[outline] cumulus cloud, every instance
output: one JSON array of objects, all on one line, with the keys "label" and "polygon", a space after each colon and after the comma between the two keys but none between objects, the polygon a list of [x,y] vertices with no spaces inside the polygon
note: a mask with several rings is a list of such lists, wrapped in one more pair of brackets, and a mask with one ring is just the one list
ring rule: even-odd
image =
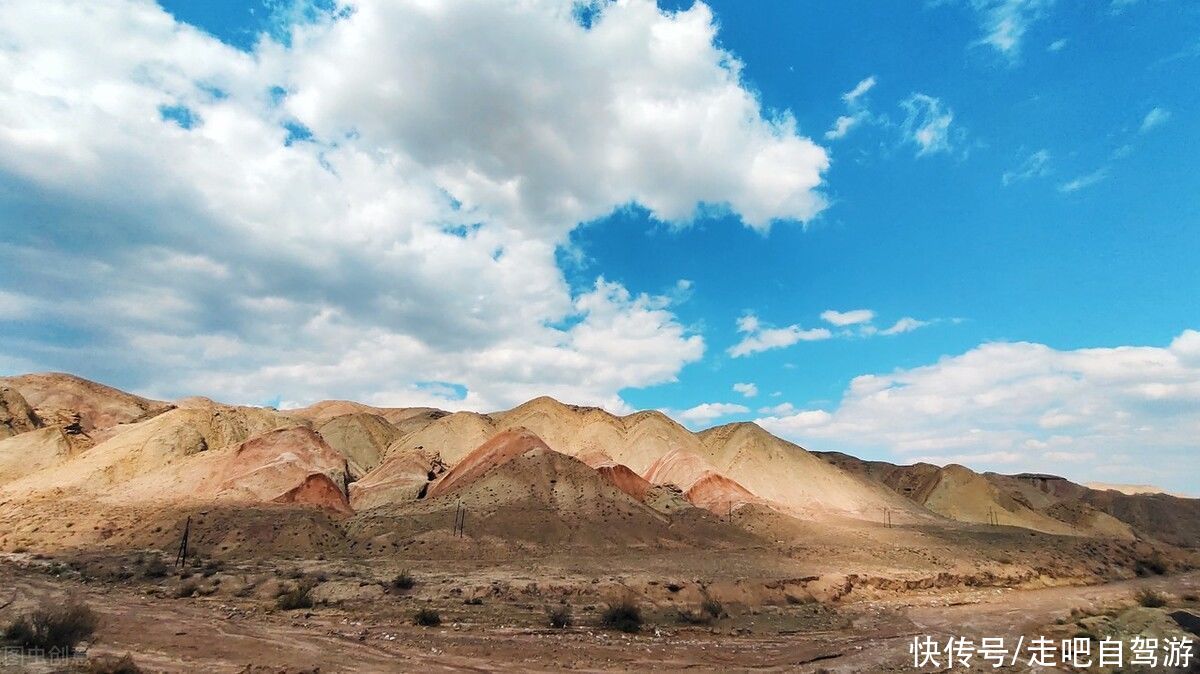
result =
[{"label": "cumulus cloud", "polygon": [[743,405],[730,403],[704,403],[677,413],[678,418],[689,424],[707,424],[714,420],[736,414],[748,413],[749,409]]},{"label": "cumulus cloud", "polygon": [[833,309],[824,311],[820,315],[821,319],[835,326],[842,327],[866,323],[868,323],[874,319],[875,315],[874,311],[867,309],[859,309],[842,312]]},{"label": "cumulus cloud", "polygon": [[1059,350],[1037,343],[988,343],[929,365],[854,378],[835,410],[807,409],[788,414],[769,414],[756,421],[764,427],[810,447],[862,452],[888,451],[899,461],[965,462],[975,468],[1067,472],[1076,479],[1098,479],[1119,471],[1150,480],[1173,483],[1194,491],[1196,486],[1179,484],[1179,475],[1200,475],[1200,457],[1195,450],[1200,424],[1200,331],[1186,330],[1165,347],[1129,346]]},{"label": "cumulus cloud", "polygon": [[1144,118],[1140,127],[1140,132],[1144,133],[1166,123],[1171,117],[1170,111],[1161,107],[1155,107],[1148,112]]},{"label": "cumulus cloud", "polygon": [[737,329],[743,336],[740,342],[726,351],[734,358],[746,356],[765,351],[790,346],[801,341],[817,341],[832,338],[832,333],[826,328],[803,329],[798,323],[781,328],[775,328],[762,324],[754,314],[748,314],[737,320]]},{"label": "cumulus cloud", "polygon": [[1051,156],[1047,149],[1041,149],[1027,156],[1018,167],[1010,171],[1005,172],[1002,176],[1002,183],[1006,186],[1022,181],[1044,176],[1049,173],[1049,164]]},{"label": "cumulus cloud", "polygon": [[732,388],[732,390],[748,398],[757,396],[759,391],[757,385],[753,383],[735,383]]},{"label": "cumulus cloud", "polygon": [[953,111],[943,105],[941,99],[922,93],[915,93],[900,103],[907,116],[901,126],[904,141],[917,145],[917,157],[942,152],[951,152],[960,134],[952,130]]},{"label": "cumulus cloud", "polygon": [[74,370],[166,397],[197,392],[238,402],[347,396],[388,404],[433,403],[465,388],[459,407],[494,408],[544,393],[621,409],[618,390],[669,381],[703,354],[704,341],[674,318],[671,296],[636,293],[604,279],[572,292],[554,257],[573,227],[635,202],[663,221],[686,222],[701,204],[724,205],[758,231],[779,220],[811,220],[826,204],[819,190],[828,159],[786,112],[767,115],[741,78],[738,59],[717,45],[715,21],[705,4],[670,13],[645,0],[606,4],[586,29],[575,19],[573,2],[356,2],[292,30],[286,45],[265,37],[249,52],[230,47],[146,2],[73,3],[62,0],[19,0],[6,4],[0,43],[0,206],[8,213],[1,251],[0,320],[23,319],[0,328],[0,346],[12,367]]}]

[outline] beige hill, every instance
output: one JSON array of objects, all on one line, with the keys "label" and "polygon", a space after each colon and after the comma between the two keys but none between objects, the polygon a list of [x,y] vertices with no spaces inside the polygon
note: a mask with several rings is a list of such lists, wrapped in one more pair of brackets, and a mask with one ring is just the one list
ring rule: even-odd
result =
[{"label": "beige hill", "polygon": [[6,386],[0,385],[0,440],[38,428],[41,424],[32,408],[21,394],[16,389]]},{"label": "beige hill", "polygon": [[[1052,533],[1126,539],[1138,536],[1189,546],[1200,540],[1200,500],[1093,490],[1053,476],[978,474],[960,466],[896,466],[834,454],[818,455],[775,437],[753,424],[729,424],[695,434],[656,411],[621,416],[541,398],[495,414],[450,413],[424,408],[379,408],[334,400],[291,412],[223,405],[203,398],[183,399],[172,407],[62,374],[6,377],[11,393],[0,396],[6,428],[19,432],[0,441],[0,521],[20,524],[25,536],[92,530],[103,535],[106,516],[138,521],[143,510],[220,508],[240,546],[253,536],[233,526],[239,507],[255,507],[257,522],[267,521],[270,507],[308,506],[347,519],[346,531],[395,543],[404,531],[415,536],[448,536],[457,502],[468,503],[477,534],[576,543],[699,543],[705,534],[723,542],[750,535],[719,521],[724,518],[780,541],[798,518],[808,526],[840,526],[853,519],[868,528],[883,520],[954,528],[942,516],[974,524],[992,521]],[[71,531],[67,520],[84,522]]]},{"label": "beige hill", "polygon": [[159,401],[150,400],[68,374],[58,373],[42,373],[0,378],[0,385],[16,389],[42,419],[47,422],[57,413],[77,413],[82,430],[86,433],[148,418],[171,409],[173,405]]},{"label": "beige hill", "polygon": [[443,411],[428,407],[396,408],[392,407],[382,408],[351,401],[339,400],[324,400],[303,408],[281,410],[287,415],[309,420],[319,425],[333,418],[350,414],[366,414],[378,416],[397,426],[403,426],[406,421],[428,415],[445,415]]},{"label": "beige hill", "polygon": [[[557,451],[578,458],[600,452],[655,484],[673,484],[681,478],[673,476],[650,476],[647,471],[663,456],[675,451],[693,455],[708,463],[715,472],[692,495],[720,511],[747,499],[746,494],[738,494],[739,487],[799,517],[814,518],[835,515],[881,522],[890,510],[894,521],[928,521],[932,515],[886,488],[841,471],[793,444],[774,437],[753,424],[732,425],[695,434],[659,412],[649,411],[619,417],[598,408],[567,405],[542,396],[507,411],[490,414],[458,413],[441,417],[393,444],[388,453],[421,449],[436,452],[451,466],[472,449],[498,432],[525,427]],[[685,489],[694,485],[694,480],[678,487]]]},{"label": "beige hill", "polygon": [[646,472],[645,479],[656,484],[677,486],[689,502],[718,514],[726,514],[746,504],[764,502],[738,483],[720,474],[699,455],[679,450],[672,450],[658,458]]},{"label": "beige hill", "polygon": [[[113,491],[112,486],[149,476],[195,455],[236,445],[256,434],[295,422],[271,410],[255,408],[212,405],[173,409],[141,422],[130,424],[119,433],[59,466],[30,473],[1,487],[0,491],[15,493],[65,489],[97,494]],[[177,497],[186,498],[188,493],[182,490]]]},{"label": "beige hill", "polygon": [[402,435],[399,429],[382,416],[364,412],[356,412],[328,418],[315,428],[321,437],[348,460],[351,477],[357,480],[377,468],[382,461],[386,450],[396,439]]},{"label": "beige hill", "polygon": [[878,461],[866,461],[840,453],[825,453],[819,455],[831,463],[879,482],[932,511],[954,520],[973,523],[1020,527],[1059,535],[1098,536],[1131,539],[1135,536],[1128,526],[1105,514],[1076,501],[1065,502],[1059,497],[1037,488],[1031,483],[996,474],[980,474],[960,465],[953,464],[941,467],[926,463],[902,466]]},{"label": "beige hill", "polygon": [[77,448],[60,428],[48,427],[32,430],[0,441],[0,486],[41,470],[59,465],[67,461],[78,452]]},{"label": "beige hill", "polygon": [[889,515],[894,523],[928,522],[934,519],[930,513],[876,482],[848,472],[823,460],[799,446],[776,437],[752,423],[736,423],[716,427],[700,433],[706,459],[722,475],[737,482],[757,496],[783,507],[787,512],[805,519],[819,519],[829,516],[843,516],[876,522],[885,521]]},{"label": "beige hill", "polygon": [[373,509],[359,516],[351,526],[357,538],[370,537],[377,546],[385,546],[398,535],[435,535],[453,527],[454,514],[461,508],[465,513],[465,531],[469,538],[574,545],[662,545],[695,544],[720,545],[730,541],[752,542],[752,537],[690,507],[688,514],[666,516],[625,492],[582,461],[551,449],[540,437],[526,429],[517,428],[501,432],[466,454],[453,469],[438,478],[420,500]]}]

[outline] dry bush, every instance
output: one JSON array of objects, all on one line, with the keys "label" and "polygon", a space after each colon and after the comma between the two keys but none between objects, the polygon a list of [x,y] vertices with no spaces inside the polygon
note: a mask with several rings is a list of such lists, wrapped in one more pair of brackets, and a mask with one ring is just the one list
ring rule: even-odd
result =
[{"label": "dry bush", "polygon": [[89,660],[80,670],[86,674],[142,674],[143,670],[135,663],[131,655],[127,653],[120,657],[108,655]]},{"label": "dry bush", "polygon": [[570,606],[566,604],[561,604],[551,608],[547,612],[547,616],[549,624],[552,628],[562,629],[570,626],[572,622],[572,614]]},{"label": "dry bush", "polygon": [[1167,597],[1162,593],[1148,588],[1144,588],[1135,593],[1135,599],[1140,606],[1151,608],[1159,608],[1164,607],[1167,603]]},{"label": "dry bush", "polygon": [[28,650],[37,649],[48,652],[52,649],[65,654],[71,654],[79,643],[90,639],[99,625],[99,616],[87,605],[77,600],[70,600],[62,604],[45,602],[32,612],[13,621],[4,632],[5,639],[14,645]]},{"label": "dry bush", "polygon": [[292,610],[312,608],[314,604],[311,594],[313,587],[312,583],[303,582],[298,584],[295,588],[281,592],[277,597],[276,602],[277,607],[282,610]]},{"label": "dry bush", "polygon": [[175,598],[189,598],[196,594],[199,588],[198,582],[191,580],[180,583],[175,592]]},{"label": "dry bush", "polygon": [[406,570],[399,573],[390,583],[390,587],[395,591],[404,591],[412,589],[416,583],[415,578]]},{"label": "dry bush", "polygon": [[706,597],[701,604],[701,610],[706,614],[710,616],[714,619],[718,619],[726,616],[726,613],[721,602],[711,597]]},{"label": "dry bush", "polygon": [[608,605],[601,617],[601,625],[606,628],[619,630],[628,633],[635,633],[640,631],[643,621],[640,607],[632,597],[626,597]]},{"label": "dry bush", "polygon": [[421,626],[437,626],[441,624],[441,619],[440,614],[435,610],[427,607],[421,609],[414,614],[414,623]]},{"label": "dry bush", "polygon": [[708,625],[711,621],[711,617],[702,612],[691,609],[686,609],[682,608],[678,610],[677,617],[678,621],[682,624],[695,625]]}]

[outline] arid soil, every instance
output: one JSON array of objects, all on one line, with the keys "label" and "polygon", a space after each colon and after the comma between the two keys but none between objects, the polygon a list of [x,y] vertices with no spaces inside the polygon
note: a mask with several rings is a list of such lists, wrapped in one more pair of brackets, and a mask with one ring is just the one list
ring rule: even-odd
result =
[{"label": "arid soil", "polygon": [[[700,601],[695,579],[672,579],[665,568],[629,576],[613,569],[589,579],[565,560],[459,569],[440,561],[433,572],[414,571],[415,587],[398,591],[370,566],[310,560],[279,564],[214,565],[206,561],[183,576],[173,568],[164,578],[147,578],[135,558],[36,559],[28,555],[7,555],[0,564],[0,586],[14,603],[4,612],[11,613],[44,598],[79,597],[103,615],[102,628],[85,657],[128,653],[147,671],[191,672],[487,671],[628,670],[691,671],[914,671],[907,648],[913,636],[1015,636],[1053,632],[1056,621],[1071,625],[1075,616],[1132,606],[1134,590],[1144,586],[1164,590],[1176,604],[1197,607],[1200,573],[1093,585],[1034,589],[970,588],[915,590],[883,597],[769,605],[739,601],[723,602],[727,615],[704,625],[682,625],[665,596],[679,593],[681,605]],[[638,593],[647,619],[639,634],[602,630],[597,623],[604,597],[624,590]],[[314,608],[284,611],[268,598],[277,586],[295,582],[292,576],[322,578],[313,594],[321,599]],[[545,610],[570,595],[574,625],[562,630],[548,627]],[[421,606],[435,609],[443,619],[439,627],[414,626],[412,616]],[[244,577],[261,578],[258,591],[209,592],[214,583],[235,586]],[[47,663],[30,661],[1,671],[53,671]],[[178,590],[190,583],[197,589],[187,597]],[[661,559],[658,563],[672,568],[678,560]],[[646,580],[662,570],[662,581]],[[1028,671],[1017,666],[999,671]]]}]

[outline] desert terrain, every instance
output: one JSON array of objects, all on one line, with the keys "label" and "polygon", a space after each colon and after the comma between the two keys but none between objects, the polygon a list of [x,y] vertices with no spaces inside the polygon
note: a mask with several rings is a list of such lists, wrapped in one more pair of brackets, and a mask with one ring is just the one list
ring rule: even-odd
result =
[{"label": "desert terrain", "polygon": [[[285,410],[227,405],[200,397],[157,402],[64,373],[0,377],[0,617],[11,653],[33,638],[19,627],[67,607],[86,614],[89,627],[60,659],[19,655],[0,662],[0,671],[171,671],[252,672],[461,670],[512,671],[604,670],[945,671],[915,665],[908,649],[914,637],[1049,637],[1064,639],[1194,638],[1200,606],[1200,501],[1140,488],[1095,489],[1052,475],[978,473],[965,466],[895,465],[802,448],[744,422],[693,432],[656,410],[620,416],[543,397],[489,415],[422,408],[378,408],[344,400]],[[976,662],[975,671],[1031,671],[1020,662],[998,668]]]}]

